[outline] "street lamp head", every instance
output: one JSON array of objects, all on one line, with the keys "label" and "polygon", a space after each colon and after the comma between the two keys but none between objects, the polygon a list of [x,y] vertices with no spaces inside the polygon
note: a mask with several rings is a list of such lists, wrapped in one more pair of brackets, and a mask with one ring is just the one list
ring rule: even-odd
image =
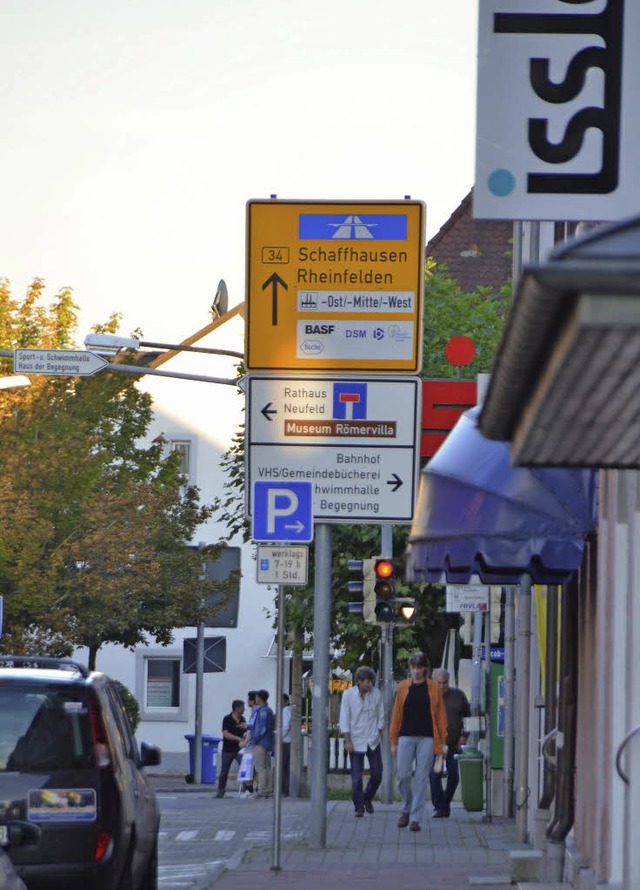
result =
[{"label": "street lamp head", "polygon": [[88,334],[85,338],[84,343],[85,347],[90,350],[99,354],[108,355],[114,355],[121,349],[129,349],[138,350],[140,347],[140,341],[133,338],[129,338],[111,334]]},{"label": "street lamp head", "polygon": [[0,377],[0,390],[23,387],[30,386],[31,382],[29,378],[24,375],[17,374],[5,377]]}]

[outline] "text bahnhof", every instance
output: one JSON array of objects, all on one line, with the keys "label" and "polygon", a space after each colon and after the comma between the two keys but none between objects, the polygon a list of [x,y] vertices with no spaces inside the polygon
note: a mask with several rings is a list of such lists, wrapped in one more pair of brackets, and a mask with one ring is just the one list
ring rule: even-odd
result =
[{"label": "text bahnhof", "polygon": [[325,269],[321,271],[302,265],[297,268],[297,283],[302,284],[393,284],[394,275],[392,270],[381,272],[369,267],[381,264],[407,264],[409,260],[408,252],[401,251],[356,248],[352,246],[341,246],[334,249],[312,248],[301,246],[298,250],[298,262],[302,264],[328,263],[353,264],[359,267],[355,269],[345,265],[342,269]]}]

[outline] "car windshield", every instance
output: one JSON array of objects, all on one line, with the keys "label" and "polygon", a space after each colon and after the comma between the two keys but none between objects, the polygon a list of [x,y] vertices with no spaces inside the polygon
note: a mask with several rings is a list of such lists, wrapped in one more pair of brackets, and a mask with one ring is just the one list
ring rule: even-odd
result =
[{"label": "car windshield", "polygon": [[77,690],[42,688],[35,689],[14,685],[0,687],[0,771],[38,772],[73,769],[92,768],[95,762],[89,709],[88,704],[82,693]]}]

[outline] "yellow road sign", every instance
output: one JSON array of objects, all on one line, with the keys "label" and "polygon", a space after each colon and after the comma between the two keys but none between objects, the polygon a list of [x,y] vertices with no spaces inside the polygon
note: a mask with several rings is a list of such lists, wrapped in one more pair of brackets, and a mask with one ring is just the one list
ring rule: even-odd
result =
[{"label": "yellow road sign", "polygon": [[424,276],[425,204],[419,201],[312,202],[296,201],[249,201],[247,207],[247,273],[246,366],[248,370],[297,371],[357,371],[418,373],[422,363],[422,317]]}]

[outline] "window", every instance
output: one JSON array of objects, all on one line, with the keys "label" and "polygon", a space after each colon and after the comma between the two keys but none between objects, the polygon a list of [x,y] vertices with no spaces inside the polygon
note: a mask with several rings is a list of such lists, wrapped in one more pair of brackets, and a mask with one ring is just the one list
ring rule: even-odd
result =
[{"label": "window", "polygon": [[187,481],[191,478],[191,442],[187,440],[171,440],[171,450],[178,453],[180,458],[179,468],[179,472],[184,475]]},{"label": "window", "polygon": [[136,688],[138,700],[141,704],[141,716],[142,720],[165,721],[187,721],[187,682],[182,667],[182,653],[177,650],[158,649],[136,652]]},{"label": "window", "polygon": [[180,691],[179,687],[180,671],[180,661],[176,659],[147,659],[147,672],[145,692],[145,708],[157,707],[162,708],[179,708]]}]

